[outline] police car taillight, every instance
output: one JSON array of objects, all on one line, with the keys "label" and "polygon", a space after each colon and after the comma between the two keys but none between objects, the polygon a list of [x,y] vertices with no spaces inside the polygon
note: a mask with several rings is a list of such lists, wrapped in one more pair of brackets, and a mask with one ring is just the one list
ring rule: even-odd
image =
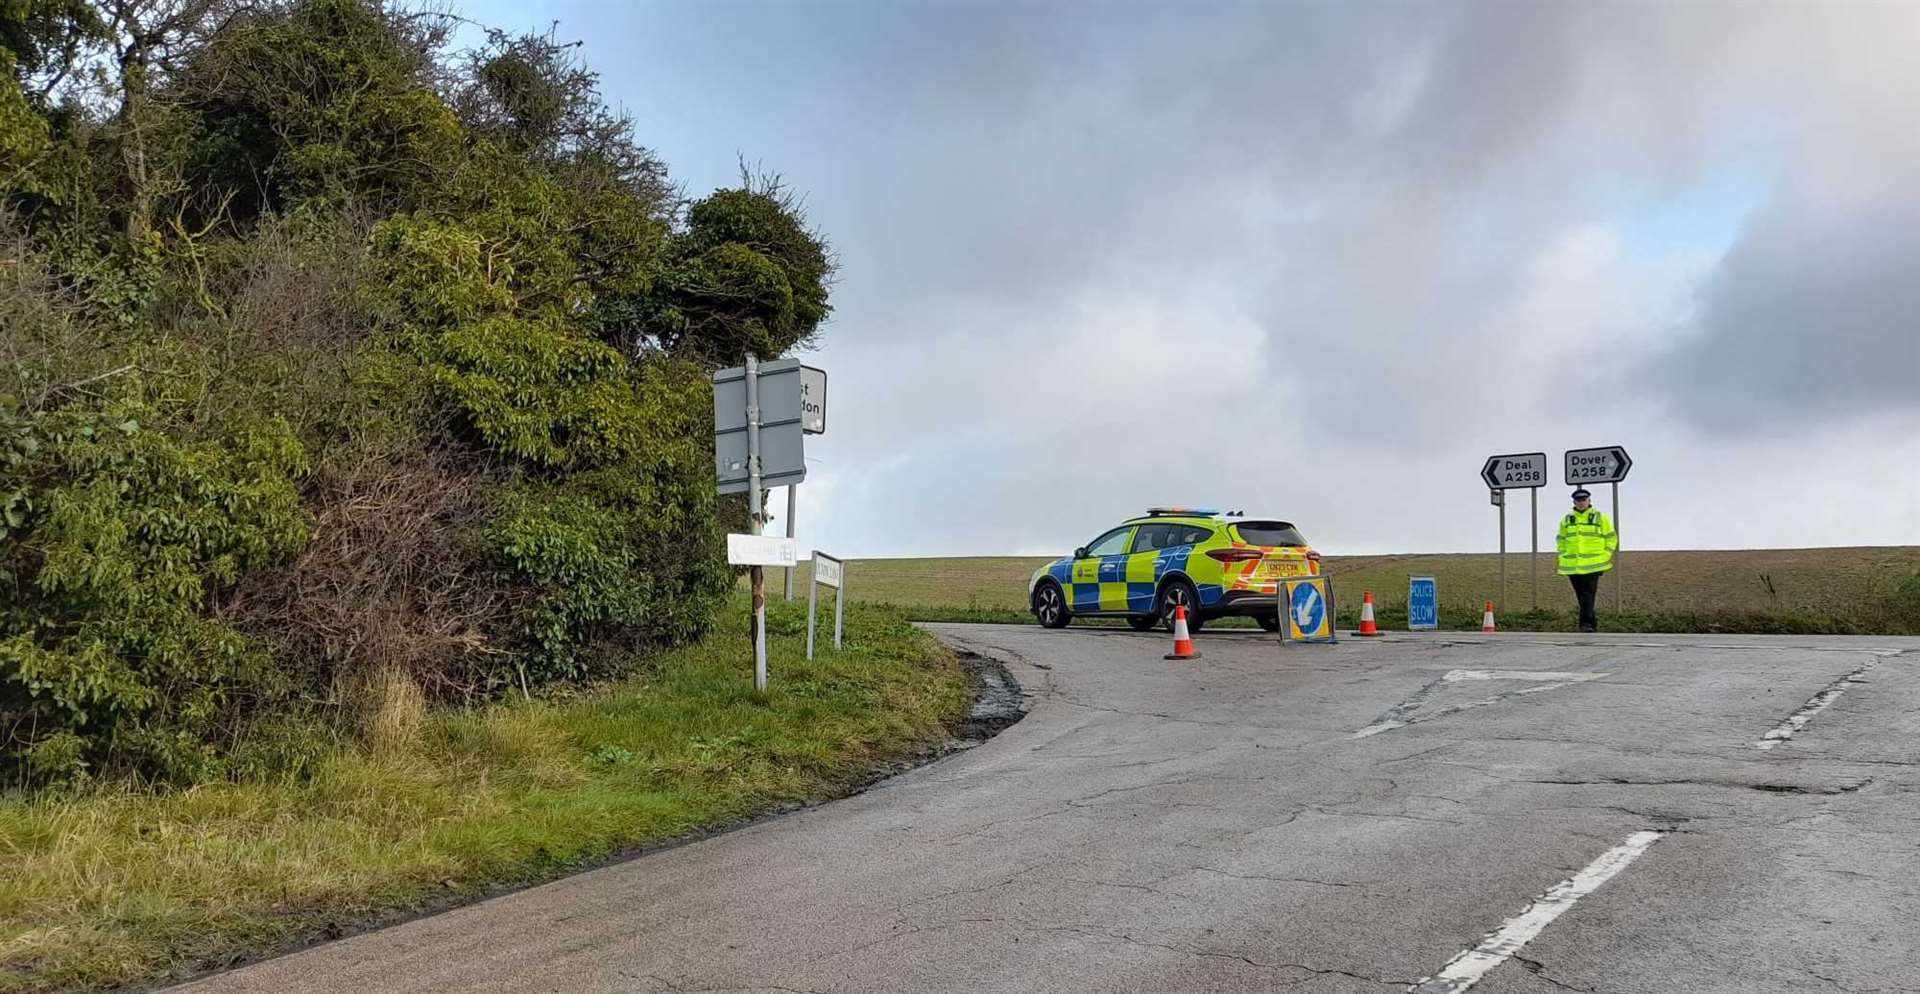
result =
[{"label": "police car taillight", "polygon": [[1260,559],[1265,556],[1261,551],[1254,549],[1221,548],[1206,551],[1205,555],[1223,563],[1233,563]]},{"label": "police car taillight", "polygon": [[1316,563],[1321,561],[1321,555],[1316,551],[1309,550],[1306,554],[1307,559]]}]

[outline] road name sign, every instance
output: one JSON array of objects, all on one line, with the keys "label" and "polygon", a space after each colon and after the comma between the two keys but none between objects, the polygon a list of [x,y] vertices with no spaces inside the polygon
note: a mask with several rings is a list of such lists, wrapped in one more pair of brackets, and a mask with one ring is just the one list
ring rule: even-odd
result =
[{"label": "road name sign", "polygon": [[1569,485],[1576,485],[1620,482],[1626,478],[1633,464],[1625,449],[1620,446],[1605,446],[1596,448],[1569,450],[1564,453],[1564,481]]},{"label": "road name sign", "polygon": [[1548,461],[1545,452],[1498,455],[1487,458],[1480,475],[1488,487],[1495,490],[1516,489],[1533,489],[1546,486],[1548,482]]},{"label": "road name sign", "polygon": [[845,600],[844,561],[816,550],[812,559],[812,577],[809,587],[806,657],[809,661],[814,658],[815,642],[815,621],[817,613],[820,586],[835,588],[833,647],[841,649],[844,629],[844,608]]},{"label": "road name sign", "polygon": [[1409,630],[1436,630],[1438,626],[1437,580],[1434,576],[1409,576],[1408,623]]},{"label": "road name sign", "polygon": [[728,561],[730,565],[761,566],[794,566],[798,560],[795,540],[779,536],[769,536],[733,533],[728,535]]}]

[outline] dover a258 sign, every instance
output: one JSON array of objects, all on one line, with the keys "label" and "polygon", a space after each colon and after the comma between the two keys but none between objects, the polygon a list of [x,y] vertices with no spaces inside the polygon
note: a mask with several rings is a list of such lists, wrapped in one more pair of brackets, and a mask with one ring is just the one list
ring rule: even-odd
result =
[{"label": "dover a258 sign", "polygon": [[1632,462],[1623,447],[1617,446],[1604,447],[1566,451],[1564,455],[1564,479],[1568,485],[1607,483],[1617,483],[1628,475]]},{"label": "dover a258 sign", "polygon": [[1482,476],[1489,488],[1494,490],[1539,488],[1548,485],[1548,461],[1545,452],[1499,455],[1490,457],[1483,467]]}]

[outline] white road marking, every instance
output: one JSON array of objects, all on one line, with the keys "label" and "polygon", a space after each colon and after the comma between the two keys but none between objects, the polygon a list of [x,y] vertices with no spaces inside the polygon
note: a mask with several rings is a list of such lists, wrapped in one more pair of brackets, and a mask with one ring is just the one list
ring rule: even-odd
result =
[{"label": "white road marking", "polygon": [[1633,862],[1666,833],[1648,830],[1634,833],[1622,844],[1604,853],[1574,876],[1552,887],[1495,932],[1489,933],[1478,945],[1455,956],[1440,972],[1409,987],[1411,994],[1457,994],[1470,988],[1490,971],[1522,948],[1582,897],[1593,891]]},{"label": "white road marking", "polygon": [[[1467,710],[1494,704],[1512,697],[1542,692],[1605,677],[1610,673],[1577,673],[1507,670],[1468,670],[1456,669],[1448,672],[1404,702],[1389,710],[1381,719],[1355,733],[1352,737],[1358,739]],[[1521,690],[1447,707],[1419,717],[1390,717],[1398,715],[1408,715],[1424,704],[1429,696],[1442,685],[1468,680],[1552,681]]]},{"label": "white road marking", "polygon": [[1768,732],[1754,745],[1761,750],[1771,750],[1790,739],[1810,722],[1814,716],[1829,706],[1852,684],[1862,682],[1864,674],[1876,666],[1881,657],[1876,655],[1859,668],[1835,681],[1820,692],[1778,726]]},{"label": "white road marking", "polygon": [[1604,673],[1584,673],[1513,670],[1470,670],[1454,669],[1445,674],[1442,679],[1446,682],[1457,682],[1465,680],[1511,680],[1549,682],[1556,681],[1569,683],[1595,679],[1608,675]]}]

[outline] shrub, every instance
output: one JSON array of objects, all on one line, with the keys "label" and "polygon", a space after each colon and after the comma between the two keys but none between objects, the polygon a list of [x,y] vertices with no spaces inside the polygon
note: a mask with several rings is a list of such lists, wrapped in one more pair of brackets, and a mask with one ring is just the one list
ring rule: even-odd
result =
[{"label": "shrub", "polygon": [[[200,780],[220,772],[214,738],[234,708],[256,707],[285,693],[286,685],[257,645],[206,610],[211,599],[234,584],[243,570],[293,552],[306,540],[307,525],[293,480],[306,468],[305,450],[281,422],[267,421],[236,437],[192,442],[143,425],[151,410],[135,404],[116,404],[97,411],[80,407],[13,418],[9,430],[16,455],[6,473],[10,503],[1,579],[8,587],[8,604],[0,620],[0,724],[10,730],[4,754],[42,773],[76,773],[116,756],[137,770],[170,779]],[[84,735],[86,747],[75,749],[66,735]]]}]

